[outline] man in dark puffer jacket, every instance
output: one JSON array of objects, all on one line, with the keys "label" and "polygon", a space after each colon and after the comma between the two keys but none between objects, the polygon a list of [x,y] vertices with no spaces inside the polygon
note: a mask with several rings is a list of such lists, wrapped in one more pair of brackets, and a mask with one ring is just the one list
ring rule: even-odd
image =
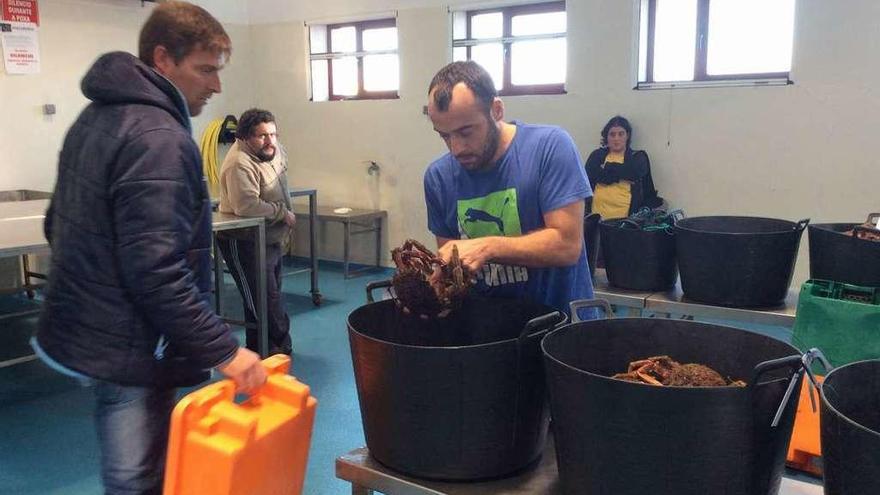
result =
[{"label": "man in dark puffer jacket", "polygon": [[210,304],[211,205],[203,177],[201,156],[191,136],[190,115],[198,115],[210,96],[221,91],[218,73],[232,49],[223,27],[204,9],[182,2],[167,2],[156,7],[140,32],[139,59],[119,51],[101,56],[82,81],[82,93],[92,101],[69,130],[60,155],[57,182],[44,227],[53,253],[45,306],[33,345],[40,356],[56,369],[93,385],[97,401],[96,422],[101,450],[102,480],[107,493],[161,493],[170,414],[177,387],[194,385],[208,378],[212,367],[233,378],[241,392],[252,391],[267,379],[257,354],[239,347],[228,326],[219,319]]}]

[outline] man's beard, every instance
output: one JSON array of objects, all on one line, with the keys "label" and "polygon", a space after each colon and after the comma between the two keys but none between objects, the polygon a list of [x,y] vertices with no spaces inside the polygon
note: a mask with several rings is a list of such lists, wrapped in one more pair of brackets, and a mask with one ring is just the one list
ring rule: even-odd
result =
[{"label": "man's beard", "polygon": [[475,171],[482,171],[490,169],[494,164],[493,159],[498,148],[500,140],[500,132],[496,124],[492,119],[489,119],[489,127],[484,146],[479,158],[471,169]]},{"label": "man's beard", "polygon": [[262,149],[258,151],[254,154],[262,161],[271,161],[274,157],[277,151],[273,150],[270,152]]}]

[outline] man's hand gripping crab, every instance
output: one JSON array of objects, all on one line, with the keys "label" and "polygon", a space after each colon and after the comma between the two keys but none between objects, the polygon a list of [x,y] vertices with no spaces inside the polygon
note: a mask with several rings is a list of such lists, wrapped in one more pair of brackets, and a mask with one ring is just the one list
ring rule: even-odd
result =
[{"label": "man's hand gripping crab", "polygon": [[460,306],[473,282],[472,277],[467,267],[463,266],[459,257],[457,248],[453,248],[451,259],[445,262],[418,241],[409,239],[400,247],[392,250],[392,258],[397,268],[397,272],[392,279],[396,302],[405,313],[418,315],[422,318],[445,317],[453,310]]}]

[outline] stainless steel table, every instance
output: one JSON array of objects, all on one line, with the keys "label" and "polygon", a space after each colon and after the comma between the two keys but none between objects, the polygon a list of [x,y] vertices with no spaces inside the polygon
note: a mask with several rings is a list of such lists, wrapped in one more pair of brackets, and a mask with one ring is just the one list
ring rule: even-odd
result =
[{"label": "stainless steel table", "polygon": [[[48,253],[48,246],[43,235],[43,220],[49,201],[41,198],[40,200],[24,200],[0,202],[0,258],[15,257],[20,258],[22,275],[22,286],[14,289],[3,289],[4,294],[24,291],[33,299],[34,291],[42,285],[32,283],[30,278],[45,278],[44,276],[31,271],[28,256]],[[1,315],[0,320],[38,313],[38,309],[32,309]],[[4,362],[0,362],[2,368]]]},{"label": "stainless steel table", "polygon": [[596,269],[593,279],[594,297],[608,301],[611,305],[616,306],[619,313],[620,308],[624,308],[629,312],[628,316],[641,316],[646,306],[648,297],[655,293],[648,291],[634,291],[616,288],[609,285],[606,274],[605,269]]},{"label": "stainless steel table", "polygon": [[[322,302],[322,298],[318,286],[317,232],[316,228],[317,200],[317,190],[313,188],[293,188],[288,192],[291,198],[306,196],[308,197],[308,210],[305,212],[308,214],[310,230],[309,248],[310,254],[310,263],[309,268],[301,269],[283,273],[283,276],[293,275],[306,272],[310,272],[311,276],[311,287],[310,292],[313,304],[318,307]],[[208,187],[212,205],[216,211],[220,198],[220,185],[210,183]]]},{"label": "stainless steel table", "polygon": [[[306,272],[310,272],[311,280],[311,291],[312,301],[315,306],[320,306],[322,299],[318,286],[318,264],[317,241],[317,227],[316,229],[318,211],[317,200],[317,190],[313,188],[293,188],[289,192],[291,198],[306,196],[308,197],[308,210],[306,211],[309,221],[309,249],[310,267],[285,273],[284,275],[291,275]],[[295,214],[297,211],[296,205],[294,206]]]},{"label": "stainless steel table", "polygon": [[[381,254],[382,228],[383,222],[387,217],[387,211],[379,210],[352,208],[350,212],[344,213],[337,213],[334,206],[317,206],[317,220],[331,222],[337,222],[343,224],[343,266],[344,278],[349,279],[373,267],[350,271],[350,252],[351,236],[356,235],[373,233],[375,237],[376,257],[375,268],[381,268]],[[295,213],[304,211],[294,206]],[[315,217],[311,213],[313,211],[310,207],[310,220]],[[359,227],[361,230],[353,230],[352,226]],[[309,227],[313,227],[311,221]]]},{"label": "stainless steel table", "polygon": [[[352,484],[352,495],[371,495],[376,492],[392,495],[463,495],[494,494],[517,495],[521,494],[548,495],[557,495],[562,493],[559,484],[555,453],[551,439],[547,443],[544,453],[539,463],[535,468],[509,478],[493,481],[466,483],[447,483],[423,480],[403,475],[384,466],[371,457],[367,448],[360,448],[336,458],[336,476]],[[822,495],[822,486],[784,476],[779,495]]]},{"label": "stainless steel table", "polygon": [[[239,217],[234,215],[212,212],[212,227],[214,232],[242,229],[254,229],[256,243],[258,247],[255,251],[255,262],[257,267],[265,267],[266,245],[265,222],[262,217]],[[258,337],[258,352],[262,358],[268,357],[269,346],[268,339],[267,279],[265,270],[261,269],[257,271],[257,300],[255,300]],[[214,242],[214,280],[215,308],[218,314],[221,314],[221,296],[220,285],[223,280],[219,250],[216,242]],[[246,324],[246,322],[231,321],[233,323]]]},{"label": "stainless steel table", "polygon": [[733,308],[712,305],[685,299],[679,281],[673,289],[663,292],[650,292],[632,291],[609,286],[604,269],[597,269],[593,279],[595,297],[606,300],[613,305],[627,310],[631,316],[641,316],[642,312],[661,313],[668,315],[680,315],[686,317],[698,317],[727,320],[746,323],[792,327],[795,320],[799,292],[795,289],[790,289],[783,304],[770,308]]},{"label": "stainless steel table", "polygon": [[[0,203],[0,257],[17,256],[28,254],[45,254],[49,252],[49,246],[43,231],[43,221],[50,201],[45,199],[4,203]],[[244,218],[225,214],[213,213],[212,226],[214,231],[238,229],[255,229],[256,237],[262,248],[257,250],[259,267],[264,264],[265,250],[265,224],[262,218]],[[268,352],[268,344],[265,273],[259,277],[257,318],[259,323],[259,353],[265,358]],[[0,362],[0,368],[34,359],[31,355],[24,357]]]},{"label": "stainless steel table", "polygon": [[790,290],[782,305],[770,308],[745,309],[716,306],[685,299],[679,283],[673,290],[655,293],[647,298],[645,309],[652,312],[682,315],[690,317],[699,317],[728,320],[747,323],[793,327],[795,319],[799,292],[795,290]]},{"label": "stainless steel table", "polygon": [[45,254],[49,252],[49,248],[43,233],[43,216],[33,218],[0,218],[0,258],[33,254]]}]

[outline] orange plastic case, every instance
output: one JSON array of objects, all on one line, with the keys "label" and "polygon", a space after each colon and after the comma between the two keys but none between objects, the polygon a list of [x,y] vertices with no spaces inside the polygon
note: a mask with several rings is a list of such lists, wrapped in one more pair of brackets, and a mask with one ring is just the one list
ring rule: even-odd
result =
[{"label": "orange plastic case", "polygon": [[262,361],[269,375],[267,383],[242,403],[235,404],[235,385],[230,379],[214,383],[187,395],[177,404],[172,414],[164,488],[164,495],[290,495],[301,494],[317,401],[310,394],[309,387],[287,374],[290,367],[290,357],[277,354]]},{"label": "orange plastic case", "polygon": [[[789,467],[818,476],[822,476],[822,466],[821,461],[819,396],[818,391],[812,390],[816,401],[816,412],[813,411],[810,398],[810,380],[804,379],[786,462]],[[825,377],[816,375],[817,381],[822,382]]]}]

